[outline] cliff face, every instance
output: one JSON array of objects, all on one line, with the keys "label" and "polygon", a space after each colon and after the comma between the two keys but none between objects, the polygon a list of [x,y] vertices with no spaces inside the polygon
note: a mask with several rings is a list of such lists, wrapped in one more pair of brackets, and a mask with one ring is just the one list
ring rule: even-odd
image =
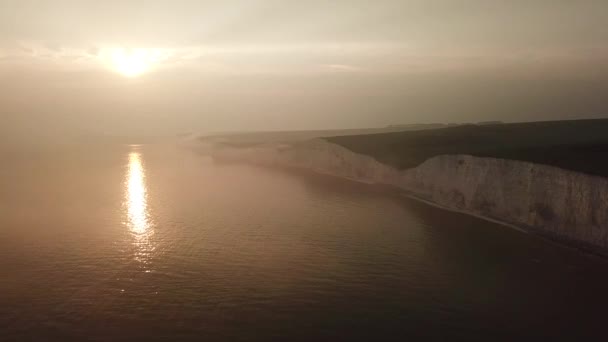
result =
[{"label": "cliff face", "polygon": [[295,167],[313,171],[319,173],[345,178],[367,183],[382,183],[391,184],[399,179],[400,172],[392,167],[380,163],[371,157],[355,153],[338,145],[329,143],[321,139],[315,139],[288,144],[270,144],[251,147],[217,147],[210,144],[206,145],[203,152],[210,154],[217,158],[226,160],[243,161],[256,164],[286,167]]},{"label": "cliff face", "polygon": [[599,250],[608,251],[608,179],[596,177],[548,166],[509,160],[476,157],[465,155],[445,155],[432,158],[415,168],[402,171],[381,163],[370,157],[361,155],[321,139],[282,145],[277,144],[245,148],[209,148],[213,155],[223,158],[245,161],[260,164],[302,168],[322,173],[368,183],[388,184],[401,188],[416,197],[432,202],[449,209],[457,210],[497,220],[541,233],[554,238]]},{"label": "cliff face", "polygon": [[608,249],[608,180],[600,177],[596,177],[547,166],[517,161],[459,155],[451,155],[432,158],[416,168],[404,171],[401,176],[400,186],[423,198],[449,208],[465,211],[537,231],[559,239],[578,243],[585,246]]}]

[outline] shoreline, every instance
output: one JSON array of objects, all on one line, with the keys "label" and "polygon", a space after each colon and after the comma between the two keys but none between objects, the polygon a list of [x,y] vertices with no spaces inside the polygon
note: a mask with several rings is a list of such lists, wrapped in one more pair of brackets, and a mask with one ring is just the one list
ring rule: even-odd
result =
[{"label": "shoreline", "polygon": [[336,179],[342,181],[365,186],[380,187],[399,197],[404,198],[428,205],[441,210],[468,216],[515,230],[515,231],[539,238],[554,245],[573,250],[586,255],[602,259],[608,261],[608,251],[592,245],[588,245],[579,241],[568,239],[554,235],[548,233],[532,227],[524,227],[473,212],[447,207],[419,196],[412,192],[391,184],[372,182],[361,180],[351,177],[346,177],[320,171],[310,168],[301,167],[292,165],[270,165],[262,163],[254,163],[247,161],[236,161],[232,160],[227,162],[236,163],[243,163],[271,169],[276,169],[291,173],[296,173],[306,177],[311,175]]},{"label": "shoreline", "polygon": [[414,168],[401,170],[380,162],[372,157],[354,152],[323,139],[314,139],[309,141],[279,144],[274,143],[247,147],[218,146],[212,142],[197,150],[200,154],[207,155],[218,161],[243,163],[319,175],[361,184],[390,188],[395,194],[445,210],[470,216],[543,238],[549,241],[590,254],[608,257],[608,237],[603,232],[607,217],[602,203],[607,200],[608,180],[550,166],[503,159],[476,157],[468,155],[443,155],[432,158]]}]

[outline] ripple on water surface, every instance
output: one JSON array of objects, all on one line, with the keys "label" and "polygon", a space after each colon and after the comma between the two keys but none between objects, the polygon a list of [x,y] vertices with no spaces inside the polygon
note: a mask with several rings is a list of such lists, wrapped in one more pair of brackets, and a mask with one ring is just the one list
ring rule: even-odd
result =
[{"label": "ripple on water surface", "polygon": [[608,270],[606,262],[491,223],[444,211],[370,187],[319,176],[307,176],[237,164],[222,164],[183,150],[161,146],[128,146],[111,148],[87,147],[5,159],[0,180],[0,305],[1,340],[178,340],[370,340],[397,339],[504,340],[561,337],[586,337],[603,330],[602,312],[608,303]]}]

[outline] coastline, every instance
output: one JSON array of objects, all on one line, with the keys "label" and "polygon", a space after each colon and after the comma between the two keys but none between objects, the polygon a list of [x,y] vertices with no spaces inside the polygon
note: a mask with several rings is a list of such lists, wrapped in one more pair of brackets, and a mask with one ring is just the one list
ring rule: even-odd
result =
[{"label": "coastline", "polygon": [[[602,249],[592,245],[582,243],[579,241],[567,239],[547,233],[533,227],[524,227],[495,218],[485,216],[475,212],[448,207],[424,198],[414,193],[390,184],[376,183],[357,179],[353,177],[345,177],[313,169],[294,166],[282,165],[272,165],[253,163],[255,165],[283,170],[287,172],[296,172],[303,175],[313,175],[332,178],[361,185],[386,187],[387,190],[400,197],[409,199],[439,209],[472,217],[499,225],[514,230],[518,232],[536,237],[560,247],[575,250],[586,255],[600,258],[603,260],[608,260],[608,250]],[[243,163],[249,162],[232,160],[232,162]]]},{"label": "coastline", "polygon": [[[599,204],[595,203],[598,191],[603,197],[601,189],[605,188],[608,180],[551,167],[523,162],[460,155],[436,157],[413,169],[399,170],[379,162],[371,157],[353,152],[323,139],[315,139],[292,143],[267,144],[244,147],[238,147],[207,144],[207,148],[195,148],[198,152],[220,160],[242,162],[264,166],[294,169],[363,184],[386,186],[395,189],[402,196],[442,209],[471,216],[508,227],[517,231],[535,235],[550,241],[595,255],[608,256],[602,223],[591,226],[604,209],[602,196]],[[590,190],[597,192],[593,196],[584,194]],[[518,186],[526,189],[513,192],[513,188]],[[580,222],[578,227],[569,222]],[[570,207],[577,204],[581,209]]]}]

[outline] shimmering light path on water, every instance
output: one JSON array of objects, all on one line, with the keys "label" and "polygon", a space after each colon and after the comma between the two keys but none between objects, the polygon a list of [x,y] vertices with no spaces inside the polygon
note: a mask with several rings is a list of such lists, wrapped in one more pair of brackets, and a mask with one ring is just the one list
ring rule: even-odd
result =
[{"label": "shimmering light path on water", "polygon": [[140,146],[130,146],[134,151],[129,153],[128,162],[128,170],[125,182],[125,204],[127,216],[127,225],[132,233],[136,250],[135,259],[145,265],[155,249],[150,238],[154,233],[148,210],[147,199],[147,191],[145,173],[141,153],[137,151]]}]

